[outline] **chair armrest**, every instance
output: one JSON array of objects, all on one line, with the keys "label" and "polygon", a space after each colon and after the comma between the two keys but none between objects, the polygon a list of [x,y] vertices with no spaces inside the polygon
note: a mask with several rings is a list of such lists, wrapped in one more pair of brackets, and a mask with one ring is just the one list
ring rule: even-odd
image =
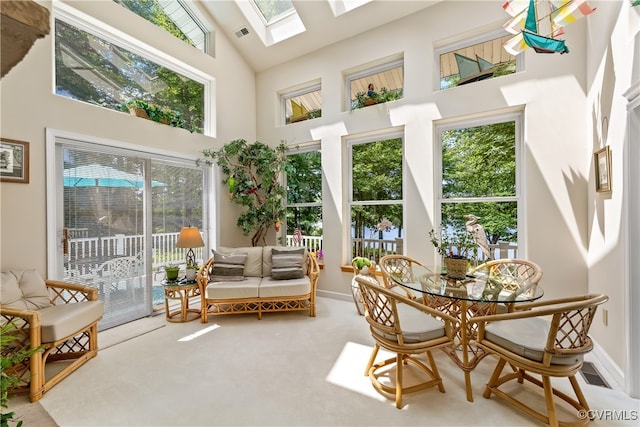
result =
[{"label": "chair armrest", "polygon": [[18,340],[22,343],[22,347],[29,342],[30,348],[38,348],[41,344],[41,313],[36,310],[20,309],[0,306],[0,318],[7,323],[12,322],[16,329],[15,333],[19,334]]},{"label": "chair armrest", "polygon": [[196,276],[196,280],[199,286],[202,299],[204,300],[205,292],[206,287],[209,282],[209,275],[212,270],[214,262],[214,257],[212,256],[202,265],[198,272]]},{"label": "chair armrest", "polygon": [[93,287],[77,284],[53,280],[45,280],[45,284],[52,295],[51,299],[51,303],[55,305],[60,302],[65,303],[88,301],[98,301],[98,289]]},{"label": "chair armrest", "polygon": [[308,265],[307,272],[307,276],[309,277],[311,284],[311,288],[312,294],[315,294],[315,290],[317,285],[317,281],[320,273],[320,268],[318,263],[316,257],[312,255],[309,251],[307,251]]}]

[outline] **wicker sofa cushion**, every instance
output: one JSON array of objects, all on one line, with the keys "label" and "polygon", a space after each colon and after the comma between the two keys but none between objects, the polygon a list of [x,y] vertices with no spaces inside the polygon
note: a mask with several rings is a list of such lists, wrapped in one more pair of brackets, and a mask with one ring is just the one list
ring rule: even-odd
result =
[{"label": "wicker sofa cushion", "polygon": [[301,278],[282,280],[274,280],[270,278],[263,278],[259,290],[259,297],[262,298],[296,296],[309,294],[311,291],[311,287],[309,278],[305,276]]},{"label": "wicker sofa cushion", "polygon": [[244,269],[247,258],[247,253],[240,253],[224,254],[214,250],[213,253],[214,260],[212,276],[210,278],[211,281],[236,281],[245,280],[244,273]]},{"label": "wicker sofa cushion", "polygon": [[[514,319],[499,321],[491,323],[486,326],[485,339],[507,349],[512,352],[531,360],[542,362],[550,324],[547,319],[535,318]],[[553,356],[551,360],[551,364],[567,365],[573,365],[582,362],[583,358],[582,354],[573,354],[575,355],[557,356]]]},{"label": "wicker sofa cushion", "polygon": [[276,280],[298,279],[304,277],[303,267],[304,259],[304,248],[286,249],[280,249],[272,248],[272,257],[271,279]]},{"label": "wicker sofa cushion", "polygon": [[254,298],[258,298],[260,284],[263,279],[258,277],[246,277],[246,280],[241,281],[215,282],[210,282],[205,289],[205,297],[209,299],[233,299]]},{"label": "wicker sofa cushion", "polygon": [[[411,306],[405,304],[399,303],[397,307],[400,324],[403,334],[404,343],[413,343],[426,341],[446,336],[443,322]],[[396,334],[391,334],[378,330],[377,332],[388,340],[397,341]]]},{"label": "wicker sofa cushion", "polygon": [[20,309],[39,310],[51,306],[50,297],[45,282],[38,272],[35,269],[22,271],[18,270],[5,272],[1,272],[0,287],[0,305],[13,308]]},{"label": "wicker sofa cushion", "polygon": [[83,329],[88,325],[98,320],[103,316],[104,310],[104,303],[101,301],[84,301],[80,302],[51,306],[40,310],[41,318],[41,326],[42,342],[47,343],[57,341],[76,333],[79,329]]},{"label": "wicker sofa cushion", "polygon": [[247,253],[247,259],[245,263],[243,276],[248,277],[262,277],[263,272],[262,259],[262,247],[256,246],[258,247],[219,247],[217,251],[224,254],[243,253]]}]

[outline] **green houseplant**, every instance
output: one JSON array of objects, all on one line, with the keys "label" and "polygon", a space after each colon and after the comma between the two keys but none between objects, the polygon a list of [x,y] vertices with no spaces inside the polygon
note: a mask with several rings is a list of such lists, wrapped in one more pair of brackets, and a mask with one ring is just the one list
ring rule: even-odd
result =
[{"label": "green houseplant", "polygon": [[275,148],[259,142],[248,144],[243,138],[228,143],[219,150],[204,150],[202,155],[215,161],[221,169],[224,176],[223,182],[227,185],[230,200],[246,209],[238,217],[237,224],[243,231],[245,235],[252,233],[251,241],[253,246],[266,245],[266,238],[268,230],[285,217],[285,210],[282,202],[285,196],[285,190],[280,181],[280,173],[284,170],[287,161],[286,157],[287,147],[283,140]]},{"label": "green houseplant", "polygon": [[466,229],[454,229],[452,233],[446,233],[442,230],[439,238],[434,229],[429,232],[429,239],[440,255],[443,256],[445,265],[447,270],[447,275],[456,279],[461,279],[465,278],[469,260],[469,254],[475,247],[475,243],[472,237]]},{"label": "green houseplant", "polygon": [[2,325],[0,329],[0,404],[2,411],[0,416],[1,422],[1,427],[7,427],[10,421],[15,422],[18,427],[22,425],[22,420],[14,420],[14,411],[6,412],[5,409],[8,409],[8,403],[10,390],[21,383],[22,379],[13,373],[13,367],[24,362],[33,354],[43,350],[42,346],[30,349],[26,347],[16,350],[19,340],[15,334],[17,329],[12,321]]},{"label": "green houseplant", "polygon": [[174,264],[168,264],[164,267],[165,271],[167,280],[171,281],[175,281],[177,279],[179,272],[179,266]]}]

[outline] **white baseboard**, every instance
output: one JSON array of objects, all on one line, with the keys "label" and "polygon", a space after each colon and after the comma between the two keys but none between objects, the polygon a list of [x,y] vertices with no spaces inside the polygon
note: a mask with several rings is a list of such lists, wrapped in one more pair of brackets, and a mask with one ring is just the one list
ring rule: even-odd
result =
[{"label": "white baseboard", "polygon": [[597,358],[598,364],[606,371],[601,373],[609,383],[615,382],[619,389],[627,393],[625,384],[624,371],[619,367],[602,347],[598,345],[598,343],[594,341],[594,346],[592,354],[596,360]]},{"label": "white baseboard", "polygon": [[316,291],[316,295],[319,296],[333,299],[348,302],[353,302],[353,297],[351,294],[347,294],[330,291],[323,290],[317,289]]}]

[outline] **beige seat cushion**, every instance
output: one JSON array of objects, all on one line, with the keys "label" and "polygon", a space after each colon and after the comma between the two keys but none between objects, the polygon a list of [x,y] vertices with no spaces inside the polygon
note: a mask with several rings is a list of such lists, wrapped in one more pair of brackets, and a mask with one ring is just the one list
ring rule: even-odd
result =
[{"label": "beige seat cushion", "polygon": [[53,342],[71,336],[101,318],[104,312],[104,303],[101,301],[85,301],[81,302],[57,305],[48,307],[40,310],[41,318],[41,326],[42,342],[45,343]]},{"label": "beige seat cushion", "polygon": [[[422,342],[446,336],[443,322],[407,304],[397,303],[398,314],[403,335],[404,343],[410,343]],[[379,331],[377,332],[391,341],[396,341],[396,335],[390,334]]]},{"label": "beige seat cushion", "polygon": [[269,277],[263,278],[259,290],[259,297],[263,298],[274,297],[284,297],[306,295],[310,293],[311,289],[309,277],[305,276],[301,278],[281,280],[274,280]]},{"label": "beige seat cushion", "polygon": [[18,309],[39,310],[51,306],[49,293],[44,280],[36,270],[16,270],[1,273],[0,284],[0,305]]},{"label": "beige seat cushion", "polygon": [[259,294],[259,286],[262,279],[258,277],[246,277],[246,280],[241,281],[215,282],[210,282],[205,289],[205,298],[210,299],[232,299],[253,298],[257,298]]},{"label": "beige seat cushion", "polygon": [[[486,326],[485,339],[507,349],[516,354],[537,362],[542,362],[544,353],[544,349],[549,331],[550,322],[542,318],[524,318],[499,321],[491,323]],[[583,357],[580,353],[575,355],[559,356],[553,356],[551,360],[551,364],[572,365],[582,362]]]}]

